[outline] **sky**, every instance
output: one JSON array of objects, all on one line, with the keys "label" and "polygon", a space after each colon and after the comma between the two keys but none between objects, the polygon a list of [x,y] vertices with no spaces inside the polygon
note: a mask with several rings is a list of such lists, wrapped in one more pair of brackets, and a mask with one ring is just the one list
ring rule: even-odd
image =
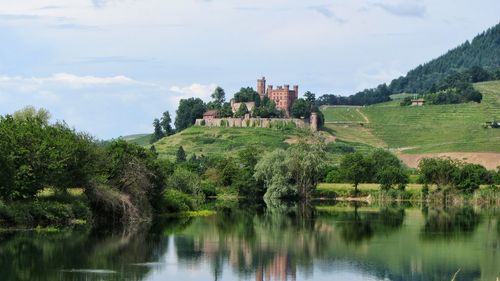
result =
[{"label": "sky", "polygon": [[320,95],[325,94],[347,95],[390,81],[422,63],[438,56],[500,22],[500,1],[492,0],[241,0],[0,0],[0,115],[8,114],[29,105],[46,108],[51,112],[53,122],[63,120],[70,126],[101,139],[108,139],[131,134],[152,132],[152,120],[167,110],[174,116],[180,98],[199,97],[207,102],[216,85],[224,88],[228,99],[241,87],[256,86],[256,80],[263,76],[273,85],[298,84],[300,94],[308,90]]}]

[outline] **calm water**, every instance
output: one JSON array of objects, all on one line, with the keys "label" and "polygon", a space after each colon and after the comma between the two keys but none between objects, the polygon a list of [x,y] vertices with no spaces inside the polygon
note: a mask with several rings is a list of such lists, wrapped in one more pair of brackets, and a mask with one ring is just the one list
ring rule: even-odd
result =
[{"label": "calm water", "polygon": [[185,219],[162,219],[137,231],[102,229],[83,229],[53,233],[18,232],[12,233],[0,232],[0,280],[196,280],[450,280],[458,270],[457,280],[496,280],[500,275],[500,210],[474,207],[447,208],[387,206],[381,207],[336,204],[309,206],[287,206],[275,204],[271,207],[240,204],[236,206],[218,207],[218,214],[210,217]]}]

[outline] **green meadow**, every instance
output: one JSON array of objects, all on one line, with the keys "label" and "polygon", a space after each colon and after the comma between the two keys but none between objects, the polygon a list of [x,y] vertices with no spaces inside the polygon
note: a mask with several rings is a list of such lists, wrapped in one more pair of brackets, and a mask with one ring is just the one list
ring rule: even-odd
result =
[{"label": "green meadow", "polygon": [[[341,140],[361,142],[372,146],[403,150],[407,153],[456,152],[500,152],[500,129],[486,129],[482,127],[485,122],[500,118],[500,81],[491,81],[474,84],[476,88],[483,94],[483,101],[479,103],[454,104],[446,105],[429,105],[421,107],[402,107],[395,101],[359,108],[359,116],[348,114],[347,108],[331,107],[323,109],[326,119],[326,127]],[[368,117],[368,122],[361,124],[347,124],[364,116]],[[341,121],[347,121],[343,124],[336,124]]]}]

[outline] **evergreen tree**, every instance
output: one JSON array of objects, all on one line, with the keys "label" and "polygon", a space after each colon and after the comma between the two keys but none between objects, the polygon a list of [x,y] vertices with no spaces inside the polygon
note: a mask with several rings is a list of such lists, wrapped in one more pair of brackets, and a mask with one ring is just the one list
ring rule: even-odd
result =
[{"label": "evergreen tree", "polygon": [[244,104],[246,103],[241,103],[241,104],[238,110],[234,115],[237,119],[238,118],[243,117],[247,112],[248,114],[248,110],[246,105]]},{"label": "evergreen tree", "polygon": [[176,157],[176,161],[179,163],[187,161],[186,160],[186,154],[182,146],[179,146]]},{"label": "evergreen tree", "polygon": [[161,126],[166,136],[168,136],[174,134],[174,131],[172,127],[171,126],[171,118],[169,112],[170,111],[167,111],[163,113],[161,120]]},{"label": "evergreen tree", "polygon": [[151,135],[150,143],[153,143],[157,141],[165,136],[165,133],[164,133],[159,119],[155,118],[153,122],[154,132],[152,136]]}]

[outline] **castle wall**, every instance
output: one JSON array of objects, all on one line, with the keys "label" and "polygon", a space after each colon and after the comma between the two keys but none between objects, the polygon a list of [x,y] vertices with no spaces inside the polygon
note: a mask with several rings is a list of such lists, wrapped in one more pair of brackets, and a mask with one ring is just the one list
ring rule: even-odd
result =
[{"label": "castle wall", "polygon": [[[283,127],[291,123],[293,123],[296,127],[301,128],[309,128],[314,131],[318,130],[317,129],[317,123],[311,123],[303,119],[291,118],[229,118],[215,118],[210,120],[196,119],[195,125],[199,126],[214,127],[227,127],[246,128],[255,127],[266,128]],[[317,122],[317,119],[310,118],[312,122]]]}]

